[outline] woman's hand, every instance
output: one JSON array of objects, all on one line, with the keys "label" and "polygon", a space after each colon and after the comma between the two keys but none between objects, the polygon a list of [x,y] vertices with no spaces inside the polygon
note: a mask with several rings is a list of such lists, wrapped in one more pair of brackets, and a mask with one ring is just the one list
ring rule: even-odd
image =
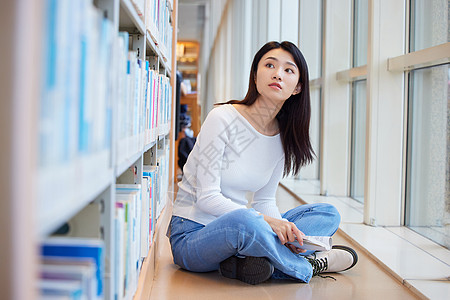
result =
[{"label": "woman's hand", "polygon": [[281,243],[286,246],[294,253],[301,253],[307,251],[302,249],[298,248],[291,244],[287,244],[288,242],[292,242],[296,240],[298,241],[300,245],[303,245],[303,237],[305,234],[298,229],[294,223],[283,220],[277,219],[269,216],[263,215],[266,222],[270,225],[272,229],[277,235]]}]

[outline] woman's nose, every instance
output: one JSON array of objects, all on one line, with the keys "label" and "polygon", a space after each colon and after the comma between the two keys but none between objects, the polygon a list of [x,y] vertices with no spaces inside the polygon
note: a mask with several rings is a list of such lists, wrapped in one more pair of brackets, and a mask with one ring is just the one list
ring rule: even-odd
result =
[{"label": "woman's nose", "polygon": [[272,78],[277,80],[281,80],[281,77],[280,70],[276,69],[278,70],[275,70],[273,75]]}]

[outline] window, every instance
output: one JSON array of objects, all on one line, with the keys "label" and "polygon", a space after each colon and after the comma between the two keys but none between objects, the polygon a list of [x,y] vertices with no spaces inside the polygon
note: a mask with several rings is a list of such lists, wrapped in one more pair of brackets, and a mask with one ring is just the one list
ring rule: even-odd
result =
[{"label": "window", "polygon": [[305,167],[301,174],[304,178],[311,179],[320,179],[320,162],[319,158],[320,152],[320,139],[321,121],[322,123],[321,114],[322,106],[321,97],[321,88],[315,88],[310,90],[311,104],[311,110],[310,133],[310,138],[311,144],[316,156],[313,163],[307,167]]},{"label": "window", "polygon": [[[350,191],[350,196],[354,199],[360,202],[364,202],[365,160],[366,99],[366,91],[367,79],[352,82],[352,111],[351,116],[352,120],[351,153]],[[368,0],[354,0],[353,31],[353,68],[367,65],[368,6]]]},{"label": "window", "polygon": [[352,198],[360,202],[364,202],[364,190],[365,168],[365,149],[366,127],[366,80],[362,80],[353,82],[352,101],[352,147],[351,151],[352,155],[351,160],[351,179],[350,194]]},{"label": "window", "polygon": [[357,67],[362,66],[367,64],[367,57],[368,35],[368,0],[354,0],[353,31],[353,67]]},{"label": "window", "polygon": [[449,4],[448,0],[411,0],[411,15],[410,38],[410,52],[416,51],[442,44],[448,42],[450,33],[449,30]]},{"label": "window", "polygon": [[312,0],[302,0],[300,3],[300,14],[299,43],[299,47],[303,54],[307,62],[308,66],[310,79],[313,80],[321,77],[322,59],[322,20],[323,8],[322,1]]},{"label": "window", "polygon": [[[450,124],[449,103],[450,64],[441,65],[437,64],[430,67],[419,69],[415,69],[409,73],[408,126],[406,201],[405,225],[428,238],[450,249],[450,159],[449,155],[450,147]],[[449,42],[449,0],[411,0],[410,52],[421,50]]]},{"label": "window", "polygon": [[449,65],[428,68],[411,71],[410,78],[409,119],[408,172],[406,225],[438,243],[450,248],[450,183],[450,161],[449,152],[450,142],[449,85]]},{"label": "window", "polygon": [[299,8],[300,10],[299,47],[303,54],[308,65],[310,82],[311,111],[310,134],[311,143],[316,156],[312,164],[306,166],[301,169],[300,176],[303,179],[313,179],[315,180],[320,178],[320,162],[321,118],[321,80],[322,58],[322,23],[323,5],[322,1],[312,0],[301,0]]}]

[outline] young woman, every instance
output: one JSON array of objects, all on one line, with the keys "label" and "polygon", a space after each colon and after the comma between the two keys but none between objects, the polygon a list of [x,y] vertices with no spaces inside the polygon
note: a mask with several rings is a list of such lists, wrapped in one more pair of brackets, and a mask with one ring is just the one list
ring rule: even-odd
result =
[{"label": "young woman", "polygon": [[[207,272],[217,270],[225,277],[238,279],[249,284],[258,284],[270,278],[287,278],[307,282],[315,275],[325,272],[338,272],[354,267],[358,257],[352,248],[338,245],[326,252],[305,251],[287,243],[297,240],[301,246],[303,235],[320,236],[332,236],[338,228],[340,216],[337,210],[329,204],[310,204],[297,207],[281,215],[276,205],[275,196],[278,184],[282,177],[290,173],[297,174],[302,166],[313,161],[313,151],[309,139],[310,105],[308,70],[304,57],[295,45],[287,41],[266,43],[256,54],[252,64],[248,92],[243,101],[233,100],[218,106],[211,111],[204,122],[196,143],[185,165],[168,232],[175,264],[184,269],[196,272]],[[248,201],[246,196],[248,192],[253,192],[251,208],[247,207]]]}]

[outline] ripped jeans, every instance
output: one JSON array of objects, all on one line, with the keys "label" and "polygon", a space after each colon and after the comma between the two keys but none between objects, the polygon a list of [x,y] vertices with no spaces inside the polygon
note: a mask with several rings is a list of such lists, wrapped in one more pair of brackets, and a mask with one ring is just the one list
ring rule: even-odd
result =
[{"label": "ripped jeans", "polygon": [[[253,209],[239,209],[228,213],[205,225],[177,216],[173,216],[169,225],[170,240],[174,263],[187,270],[195,272],[207,272],[218,270],[220,262],[234,255],[245,256],[265,257],[276,267],[272,278],[281,279],[293,279],[308,283],[312,276],[312,266],[304,256],[312,253],[313,251],[297,254],[292,253],[287,247],[283,245],[268,223]],[[282,217],[295,224],[305,235],[320,236],[332,236],[338,228],[340,220],[340,215],[334,206],[322,203],[315,203],[298,206],[284,213]]]}]

